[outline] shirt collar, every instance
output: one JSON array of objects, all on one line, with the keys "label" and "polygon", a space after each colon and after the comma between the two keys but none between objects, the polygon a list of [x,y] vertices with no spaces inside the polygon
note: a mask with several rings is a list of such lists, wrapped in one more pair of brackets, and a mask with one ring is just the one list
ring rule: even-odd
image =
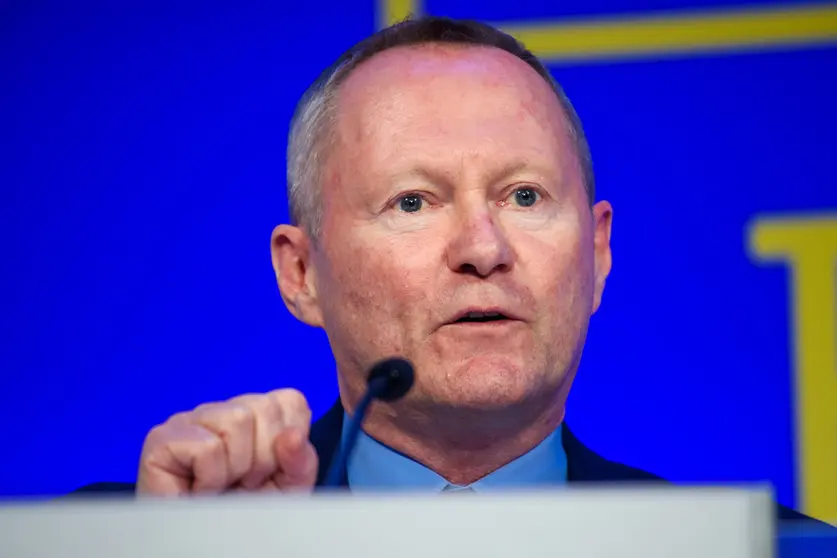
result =
[{"label": "shirt collar", "polygon": [[[390,490],[432,492],[440,492],[449,484],[444,478],[420,463],[388,447],[361,431],[356,446],[348,461],[347,472],[349,488],[353,491],[386,491]],[[560,426],[537,446],[518,458],[470,485],[475,492],[489,492],[497,490],[564,484],[567,477],[567,458],[561,443],[561,428]],[[346,414],[343,423],[343,438],[345,439],[349,418]]]}]

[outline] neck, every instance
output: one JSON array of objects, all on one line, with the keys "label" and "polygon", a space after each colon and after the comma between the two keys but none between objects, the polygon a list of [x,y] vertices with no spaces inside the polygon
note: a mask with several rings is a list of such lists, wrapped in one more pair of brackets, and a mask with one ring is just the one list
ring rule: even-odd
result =
[{"label": "neck", "polygon": [[453,484],[466,485],[480,479],[526,453],[538,445],[558,427],[563,419],[566,394],[562,388],[561,392],[541,401],[532,401],[502,409],[483,409],[427,405],[422,408],[408,401],[392,405],[374,403],[364,424],[364,430],[378,441],[426,466]]}]

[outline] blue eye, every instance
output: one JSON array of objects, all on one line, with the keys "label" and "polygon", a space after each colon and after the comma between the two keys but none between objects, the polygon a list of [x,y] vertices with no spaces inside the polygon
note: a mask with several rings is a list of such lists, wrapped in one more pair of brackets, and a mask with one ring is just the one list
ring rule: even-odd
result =
[{"label": "blue eye", "polygon": [[530,207],[538,201],[540,195],[532,188],[528,188],[524,187],[517,190],[514,193],[515,202],[522,207]]},{"label": "blue eye", "polygon": [[423,199],[419,195],[411,194],[401,198],[399,201],[399,206],[400,210],[408,213],[415,212],[419,211],[423,205]]}]

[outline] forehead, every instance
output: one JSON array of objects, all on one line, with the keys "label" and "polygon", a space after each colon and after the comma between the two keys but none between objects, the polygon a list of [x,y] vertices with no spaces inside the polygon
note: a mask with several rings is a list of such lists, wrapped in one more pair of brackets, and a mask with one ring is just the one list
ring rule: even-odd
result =
[{"label": "forehead", "polygon": [[389,144],[393,139],[425,141],[429,135],[436,134],[455,141],[457,137],[470,142],[489,136],[495,140],[517,143],[528,140],[545,148],[555,148],[559,145],[543,145],[554,141],[566,148],[567,121],[556,95],[548,83],[530,66],[513,55],[498,48],[468,45],[428,44],[390,49],[378,54],[362,64],[350,75],[338,93],[338,130],[343,144],[356,147],[361,144]]},{"label": "forehead", "polygon": [[462,81],[480,82],[487,87],[509,84],[517,85],[534,93],[551,94],[551,89],[545,80],[529,65],[512,54],[498,48],[482,45],[429,43],[391,48],[375,55],[358,66],[346,80],[342,87],[341,95],[345,100],[358,101],[358,94],[366,96],[372,91],[392,93],[395,88],[402,89],[418,85],[434,85],[441,86],[455,77]]}]

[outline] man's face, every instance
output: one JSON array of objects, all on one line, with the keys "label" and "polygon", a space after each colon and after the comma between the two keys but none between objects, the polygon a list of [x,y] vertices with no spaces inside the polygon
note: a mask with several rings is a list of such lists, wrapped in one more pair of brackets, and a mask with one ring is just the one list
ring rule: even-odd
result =
[{"label": "man's face", "polygon": [[572,380],[583,346],[590,315],[596,308],[610,264],[609,246],[610,210],[606,204],[591,211],[565,117],[554,93],[545,81],[523,62],[499,49],[434,45],[389,50],[361,65],[341,87],[338,98],[337,142],[324,170],[322,234],[310,257],[318,305],[341,375],[341,390],[354,400],[365,386],[364,372],[378,359],[400,354],[416,366],[416,384],[409,397],[414,403],[488,409],[503,408],[558,392]]}]

